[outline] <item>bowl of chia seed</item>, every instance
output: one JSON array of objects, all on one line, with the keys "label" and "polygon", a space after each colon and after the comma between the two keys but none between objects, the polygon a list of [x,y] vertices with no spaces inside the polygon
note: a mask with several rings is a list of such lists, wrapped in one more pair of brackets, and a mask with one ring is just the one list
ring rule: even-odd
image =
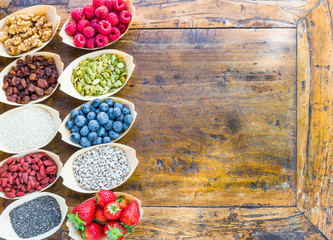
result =
[{"label": "bowl of chia seed", "polygon": [[52,193],[42,192],[44,193],[34,193],[18,200],[10,204],[3,212],[0,217],[0,237],[5,239],[26,240],[44,239],[55,233],[60,227],[66,216],[68,209],[64,198]]}]

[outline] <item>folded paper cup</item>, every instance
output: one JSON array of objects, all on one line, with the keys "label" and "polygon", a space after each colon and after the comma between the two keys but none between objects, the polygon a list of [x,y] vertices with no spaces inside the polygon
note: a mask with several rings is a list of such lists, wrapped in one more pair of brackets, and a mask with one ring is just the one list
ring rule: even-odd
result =
[{"label": "folded paper cup", "polygon": [[28,51],[15,56],[12,56],[7,53],[6,48],[2,45],[4,44],[0,44],[0,56],[4,57],[13,58],[21,57],[30,54],[34,53],[43,48],[51,41],[55,34],[59,26],[61,20],[61,16],[57,15],[56,8],[52,6],[48,5],[36,5],[31,7],[25,8],[10,15],[4,18],[0,21],[0,31],[2,30],[5,25],[5,22],[7,18],[13,16],[13,15],[26,14],[34,14],[45,15],[48,21],[52,23],[52,28],[53,34],[50,39],[46,42],[43,43],[41,47],[38,48],[34,48]]},{"label": "folded paper cup", "polygon": [[[17,61],[20,59],[24,60],[25,57],[21,57],[7,66],[0,74],[0,102],[11,105],[18,106],[31,104],[41,102],[45,100],[51,96],[56,90],[59,84],[58,81],[53,91],[50,95],[45,95],[44,97],[36,99],[31,101],[27,104],[21,104],[14,102],[8,101],[4,90],[3,89],[3,81],[4,77],[8,74],[11,69],[12,66],[16,66],[17,65]],[[59,77],[60,76],[63,70],[64,65],[59,55],[54,53],[48,52],[36,52],[28,55],[35,56],[43,56],[48,59],[49,58],[53,57],[55,60],[56,68],[58,72]]]},{"label": "folded paper cup", "polygon": [[[0,217],[0,237],[5,239],[26,240],[37,240],[44,239],[50,236],[56,232],[61,226],[64,220],[68,210],[68,208],[66,204],[65,199],[55,194],[46,192],[38,192],[40,193],[35,193],[31,194],[28,196],[23,197],[7,206],[7,207],[3,212]],[[31,238],[20,238],[15,232],[12,226],[9,215],[11,211],[12,210],[16,207],[36,198],[40,197],[43,196],[50,196],[56,199],[60,207],[61,213],[61,220],[59,224],[57,226],[45,233]]]}]

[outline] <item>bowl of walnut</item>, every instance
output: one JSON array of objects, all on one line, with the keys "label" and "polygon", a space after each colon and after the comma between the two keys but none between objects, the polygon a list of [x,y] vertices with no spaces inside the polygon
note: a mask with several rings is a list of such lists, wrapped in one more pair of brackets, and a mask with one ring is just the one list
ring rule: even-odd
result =
[{"label": "bowl of walnut", "polygon": [[36,52],[47,45],[51,40],[55,34],[59,26],[61,18],[57,15],[55,7],[47,5],[36,5],[16,12],[8,16],[0,21],[0,56],[11,58],[19,57]]}]

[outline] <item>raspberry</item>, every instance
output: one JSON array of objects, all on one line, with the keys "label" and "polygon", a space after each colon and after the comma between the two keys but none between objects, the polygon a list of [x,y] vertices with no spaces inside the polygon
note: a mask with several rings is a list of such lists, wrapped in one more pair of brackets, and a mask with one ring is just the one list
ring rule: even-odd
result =
[{"label": "raspberry", "polygon": [[74,35],[76,33],[77,29],[77,24],[75,22],[71,21],[69,21],[66,26],[65,29],[66,33],[70,35]]},{"label": "raspberry", "polygon": [[94,29],[97,34],[98,30],[98,23],[101,21],[97,18],[93,18],[95,19],[91,20],[90,25],[93,29],[94,27]]},{"label": "raspberry", "polygon": [[74,38],[74,44],[76,47],[80,47],[80,48],[84,46],[86,42],[86,39],[83,34],[79,33],[77,33]]},{"label": "raspberry", "polygon": [[111,30],[110,34],[108,34],[108,36],[109,40],[113,42],[113,41],[117,40],[120,36],[120,32],[118,28],[116,27],[112,27]]},{"label": "raspberry", "polygon": [[105,6],[107,7],[109,12],[113,10],[113,0],[105,0],[104,3]]},{"label": "raspberry", "polygon": [[105,0],[93,0],[92,3],[95,8],[97,8],[101,6],[102,6],[106,5],[104,4]]},{"label": "raspberry", "polygon": [[109,34],[111,30],[111,26],[110,22],[109,22],[105,20],[101,20],[98,24],[98,32],[105,35]]},{"label": "raspberry", "polygon": [[126,24],[119,22],[117,26],[116,26],[120,31],[121,35],[122,34],[127,30],[127,24]]},{"label": "raspberry", "polygon": [[108,10],[106,6],[100,6],[102,7],[98,7],[95,11],[95,14],[97,18],[102,19],[106,19],[106,18],[108,14]]},{"label": "raspberry", "polygon": [[86,41],[85,45],[86,47],[91,49],[94,48],[95,48],[95,38],[93,37],[89,38],[87,38]]},{"label": "raspberry", "polygon": [[92,20],[95,16],[95,9],[93,5],[86,5],[83,9],[83,14],[87,20]]},{"label": "raspberry", "polygon": [[108,44],[108,37],[106,35],[98,34],[95,38],[96,45],[99,47],[102,47]]},{"label": "raspberry", "polygon": [[71,18],[75,21],[77,22],[81,20],[82,18],[83,20],[83,9],[81,8],[78,8],[74,9],[71,13]]},{"label": "raspberry", "polygon": [[84,28],[83,33],[85,37],[90,38],[94,36],[95,34],[95,30],[90,26],[88,26]]},{"label": "raspberry", "polygon": [[89,26],[90,24],[88,20],[84,19],[80,20],[77,24],[77,27],[78,31],[82,33],[85,27]]},{"label": "raspberry", "polygon": [[112,12],[108,14],[106,20],[111,23],[111,26],[116,26],[119,22],[118,16],[113,12]]},{"label": "raspberry", "polygon": [[124,0],[114,0],[113,5],[113,6],[115,10],[120,12],[121,11],[126,9],[126,4]]},{"label": "raspberry", "polygon": [[119,15],[119,20],[123,23],[129,23],[130,21],[132,16],[131,15],[129,11],[125,10],[123,10]]}]

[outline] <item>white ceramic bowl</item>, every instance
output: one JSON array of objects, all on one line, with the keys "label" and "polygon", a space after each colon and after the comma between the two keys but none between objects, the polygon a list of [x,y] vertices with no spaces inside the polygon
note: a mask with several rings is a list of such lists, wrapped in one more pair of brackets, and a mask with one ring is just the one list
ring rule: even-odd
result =
[{"label": "white ceramic bowl", "polygon": [[[61,75],[58,79],[58,81],[60,84],[60,90],[69,95],[80,100],[86,101],[90,101],[94,99],[100,99],[108,97],[120,91],[124,87],[134,71],[135,65],[133,62],[133,57],[130,55],[121,51],[109,49],[105,50],[102,50],[90,53],[82,56],[78,58],[68,65]],[[80,62],[90,57],[90,58],[97,57],[104,54],[115,54],[120,55],[123,59],[126,65],[127,71],[127,76],[125,81],[121,87],[110,93],[98,96],[83,96],[75,89],[74,85],[71,81],[71,76],[74,68],[76,68]]]},{"label": "white ceramic bowl", "polygon": [[132,16],[131,20],[128,24],[128,26],[125,32],[122,34],[120,36],[116,41],[112,42],[110,42],[106,45],[102,47],[98,47],[94,48],[93,49],[84,47],[80,48],[75,46],[74,43],[73,36],[67,34],[65,30],[65,28],[67,24],[70,20],[72,20],[70,16],[64,24],[59,34],[62,38],[62,41],[66,44],[73,47],[81,49],[90,50],[97,50],[108,46],[114,43],[120,39],[126,34],[130,27],[133,21],[135,14],[135,8],[133,7],[132,0],[125,0],[126,4],[126,9],[130,12]]},{"label": "white ceramic bowl", "polygon": [[63,179],[63,185],[64,185],[74,191],[82,193],[95,193],[99,191],[97,190],[86,190],[82,188],[78,185],[77,181],[75,178],[73,170],[73,163],[76,158],[80,155],[84,153],[99,147],[108,146],[118,147],[124,151],[127,157],[129,166],[129,172],[124,180],[119,184],[113,187],[108,189],[109,190],[113,189],[120,186],[121,185],[128,180],[135,170],[138,164],[138,160],[136,156],[136,150],[132,148],[125,145],[114,143],[106,143],[108,144],[103,144],[90,147],[82,149],[74,153],[67,161],[60,174]]},{"label": "white ceramic bowl", "polygon": [[49,40],[47,42],[43,42],[42,46],[38,48],[34,48],[29,51],[22,53],[18,55],[14,56],[9,55],[6,51],[6,48],[2,45],[4,44],[0,44],[0,56],[11,58],[15,58],[24,56],[36,52],[46,46],[52,39],[57,31],[58,28],[61,20],[61,16],[57,15],[56,8],[50,5],[36,5],[31,7],[25,8],[10,15],[4,18],[0,21],[0,30],[2,30],[5,25],[5,22],[7,18],[14,15],[23,14],[30,14],[28,13],[36,14],[45,15],[48,21],[52,23],[52,28],[53,34]]},{"label": "white ceramic bowl", "polygon": [[[141,201],[135,197],[125,193],[119,192],[114,192],[117,197],[124,195],[125,197],[125,199],[127,199],[129,203],[134,202],[135,202],[138,204],[140,216],[140,218],[139,222],[142,218],[143,214],[143,210],[141,206]],[[74,223],[68,222],[67,220],[66,224],[69,229],[69,237],[70,237],[76,240],[82,240],[82,234],[80,230],[75,230],[74,227]],[[125,236],[127,236],[129,234],[126,229],[125,232]],[[108,238],[104,237],[99,240],[105,240]]]},{"label": "white ceramic bowl", "polygon": [[[122,138],[122,137],[126,135],[126,133],[130,130],[134,123],[137,116],[137,112],[135,111],[135,107],[133,103],[127,100],[120,98],[114,97],[110,97],[110,99],[112,99],[116,102],[120,102],[124,104],[124,106],[129,108],[130,112],[133,117],[133,119],[129,126],[129,127],[127,130],[120,134],[119,138],[111,141],[114,142],[115,142]],[[59,128],[59,132],[60,132],[62,136],[62,140],[67,143],[80,148],[84,148],[79,144],[75,143],[70,140],[71,130],[66,128],[65,125],[67,121],[71,119],[71,117],[70,112],[63,121]],[[76,109],[80,110],[81,109],[83,104],[76,108]],[[102,102],[109,98],[105,98],[100,100],[102,100]],[[99,145],[94,145],[97,146],[101,146]]]},{"label": "white ceramic bowl", "polygon": [[[40,192],[45,190],[50,187],[56,182],[60,175],[63,165],[61,161],[60,162],[60,157],[56,154],[52,152],[45,150],[41,149],[37,149],[35,150],[23,152],[20,153],[12,156],[4,160],[0,163],[0,167],[10,158],[20,158],[25,156],[30,153],[44,152],[56,163],[57,167],[57,173],[56,180],[52,183],[50,184],[46,187],[39,191],[38,191],[31,193],[27,193],[22,197],[28,196],[37,192]],[[0,197],[13,200],[14,199],[19,199],[23,197],[9,198],[6,197],[4,192],[0,192]]]},{"label": "white ceramic bowl", "polygon": [[[4,76],[8,74],[11,69],[12,66],[16,66],[17,61],[20,59],[24,60],[25,56],[14,61],[1,71],[0,76],[0,102],[2,102],[6,104],[17,106],[26,105],[36,103],[43,101],[51,96],[56,90],[59,84],[57,80],[56,86],[53,91],[50,95],[46,95],[41,98],[35,99],[37,100],[32,100],[27,104],[21,104],[14,102],[12,102],[8,101],[4,90],[3,89],[3,82]],[[48,52],[36,52],[28,55],[35,56],[44,56],[45,58],[49,58],[53,57],[55,60],[56,68],[58,72],[59,77],[60,76],[63,70],[64,65],[59,55],[54,53]]]},{"label": "white ceramic bowl", "polygon": [[[33,240],[44,239],[50,236],[56,232],[61,226],[64,220],[68,210],[66,203],[64,198],[52,193],[44,192],[40,192],[38,193],[34,193],[28,196],[22,198],[8,205],[7,207],[2,213],[0,217],[0,237],[5,239],[26,240]],[[56,199],[60,207],[61,213],[61,218],[62,216],[60,223],[55,227],[47,232],[36,237],[28,238],[20,238],[15,232],[11,224],[10,218],[9,215],[10,211],[14,209],[14,208],[23,204],[24,203],[39,197],[41,197],[42,196],[50,196]]]},{"label": "white ceramic bowl", "polygon": [[[52,140],[56,135],[58,131],[58,129],[61,124],[61,120],[58,111],[48,106],[40,104],[32,104],[30,105],[23,106],[21,107],[15,108],[6,112],[1,115],[0,116],[0,122],[2,121],[3,117],[14,112],[21,111],[22,109],[29,108],[42,108],[49,112],[53,121],[54,125],[54,133],[50,139],[46,142],[32,148],[19,151],[14,151],[7,148],[6,147],[3,142],[3,139],[1,139],[1,128],[0,131],[0,151],[3,151],[9,153],[19,153],[44,147],[45,146],[51,142]],[[13,132],[13,134],[19,134],[14,132]]]}]

